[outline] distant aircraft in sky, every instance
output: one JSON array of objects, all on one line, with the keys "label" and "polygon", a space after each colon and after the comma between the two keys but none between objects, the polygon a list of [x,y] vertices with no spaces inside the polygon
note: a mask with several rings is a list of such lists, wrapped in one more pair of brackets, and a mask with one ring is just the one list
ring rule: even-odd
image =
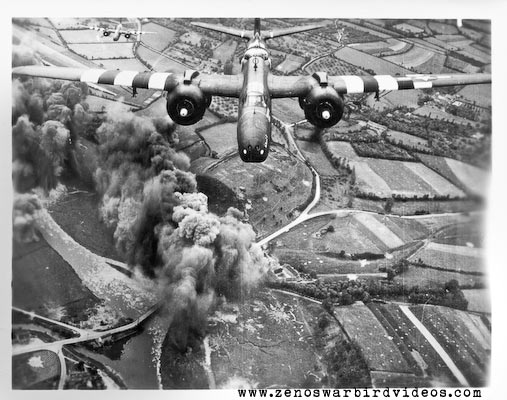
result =
[{"label": "distant aircraft in sky", "polygon": [[163,90],[167,92],[167,112],[174,122],[181,125],[191,125],[201,120],[213,96],[238,98],[239,105],[238,110],[237,137],[239,155],[244,162],[263,162],[268,156],[271,138],[271,100],[278,98],[297,98],[307,121],[319,128],[328,128],[339,122],[344,112],[344,95],[352,93],[376,93],[378,98],[378,92],[413,89],[422,89],[445,86],[491,83],[491,74],[414,74],[403,76],[377,75],[355,76],[329,76],[325,70],[304,76],[279,76],[271,74],[271,59],[266,46],[267,40],[287,35],[315,30],[327,26],[323,24],[291,27],[266,31],[261,29],[261,22],[257,17],[252,31],[205,23],[193,22],[194,26],[227,34],[248,40],[247,48],[241,60],[241,73],[234,75],[206,74],[193,70],[187,70],[181,74],[160,72],[147,72],[93,69],[80,69],[61,67],[26,66],[13,68],[13,75],[41,77],[130,87],[134,89],[142,88]]},{"label": "distant aircraft in sky", "polygon": [[128,39],[133,35],[140,36],[138,35],[155,33],[157,32],[151,32],[134,30],[124,29],[121,23],[118,23],[115,29],[93,25],[94,26],[84,25],[80,25],[92,30],[96,30],[103,33],[101,34],[106,37],[112,35],[113,41],[118,41],[123,34],[126,39]]}]

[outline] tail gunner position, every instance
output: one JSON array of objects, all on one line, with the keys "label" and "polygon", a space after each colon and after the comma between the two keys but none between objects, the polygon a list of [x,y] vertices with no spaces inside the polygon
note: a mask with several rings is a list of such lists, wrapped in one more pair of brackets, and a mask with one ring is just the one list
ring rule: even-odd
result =
[{"label": "tail gunner position", "polygon": [[247,48],[241,60],[241,73],[233,75],[207,74],[188,69],[182,73],[123,71],[119,70],[87,69],[47,66],[28,66],[13,68],[13,75],[41,77],[129,87],[135,92],[139,88],[167,91],[167,112],[174,122],[181,125],[191,125],[201,120],[213,96],[239,98],[237,131],[238,153],[244,162],[263,162],[268,156],[271,137],[271,98],[297,98],[308,122],[320,128],[328,128],[338,123],[342,116],[344,107],[344,95],[351,93],[379,93],[383,91],[418,89],[446,86],[491,83],[491,74],[414,74],[403,76],[377,75],[357,76],[329,76],[323,70],[307,76],[278,76],[270,73],[271,61],[266,46],[266,40],[287,35],[323,28],[324,24],[298,26],[267,31],[261,30],[260,19],[255,19],[253,32],[214,24],[194,22],[194,26],[227,34],[248,40]]}]

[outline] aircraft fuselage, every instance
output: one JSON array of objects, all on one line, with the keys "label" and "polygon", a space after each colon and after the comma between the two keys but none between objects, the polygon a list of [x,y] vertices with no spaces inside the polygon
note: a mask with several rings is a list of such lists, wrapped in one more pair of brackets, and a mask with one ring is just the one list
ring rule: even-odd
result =
[{"label": "aircraft fuselage", "polygon": [[242,160],[248,162],[263,162],[268,156],[271,137],[271,97],[268,89],[267,80],[271,65],[269,54],[264,43],[260,37],[260,32],[256,31],[253,38],[249,42],[241,63],[242,73],[244,77],[242,92],[239,97],[237,135],[239,153]]},{"label": "aircraft fuselage", "polygon": [[118,24],[114,33],[113,39],[114,41],[118,41],[121,36],[121,34],[122,24]]}]

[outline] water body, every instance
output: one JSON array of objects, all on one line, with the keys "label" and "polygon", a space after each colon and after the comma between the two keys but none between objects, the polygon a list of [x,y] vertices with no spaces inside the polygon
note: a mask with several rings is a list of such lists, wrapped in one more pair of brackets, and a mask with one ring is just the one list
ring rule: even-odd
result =
[{"label": "water body", "polygon": [[89,357],[94,359],[111,368],[118,374],[129,389],[162,389],[159,380],[157,351],[160,355],[160,347],[170,322],[165,318],[154,316],[145,322],[139,332],[129,338],[117,341],[105,351],[101,353],[84,348],[80,348],[79,351]]}]

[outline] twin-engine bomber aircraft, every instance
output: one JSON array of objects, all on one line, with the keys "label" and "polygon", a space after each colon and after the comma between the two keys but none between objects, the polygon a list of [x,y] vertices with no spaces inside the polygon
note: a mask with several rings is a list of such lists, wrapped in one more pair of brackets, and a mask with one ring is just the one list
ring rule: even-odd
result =
[{"label": "twin-engine bomber aircraft", "polygon": [[341,119],[344,108],[344,95],[350,93],[377,93],[387,91],[430,88],[444,86],[491,83],[491,74],[463,74],[391,76],[387,75],[361,76],[330,76],[325,72],[316,72],[310,76],[277,76],[270,73],[271,61],[265,42],[270,39],[321,28],[326,25],[320,24],[267,31],[261,30],[260,19],[255,19],[253,32],[216,25],[194,22],[194,26],[232,35],[249,41],[241,62],[241,73],[236,75],[205,74],[194,70],[187,70],[183,74],[95,69],[79,69],[60,67],[26,66],[13,69],[13,75],[41,77],[102,84],[125,86],[133,88],[157,89],[167,91],[167,112],[175,123],[183,125],[193,124],[201,120],[213,96],[233,97],[239,99],[237,134],[238,148],[241,159],[246,162],[262,162],[268,157],[271,135],[271,98],[297,97],[306,119],[316,127],[325,128],[333,126]]},{"label": "twin-engine bomber aircraft", "polygon": [[138,36],[144,34],[156,33],[154,32],[141,31],[133,30],[127,30],[123,29],[123,26],[120,22],[115,29],[96,26],[80,25],[88,29],[95,30],[101,32],[103,36],[107,37],[111,35],[114,41],[118,41],[123,34],[127,40],[133,35]]}]

